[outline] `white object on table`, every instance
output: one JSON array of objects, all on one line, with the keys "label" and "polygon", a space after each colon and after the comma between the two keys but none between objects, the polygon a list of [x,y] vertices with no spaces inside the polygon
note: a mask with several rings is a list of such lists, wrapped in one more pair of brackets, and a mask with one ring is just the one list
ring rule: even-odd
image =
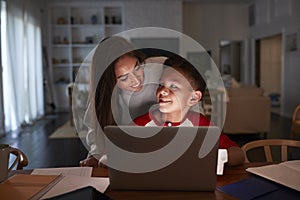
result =
[{"label": "white object on table", "polygon": [[109,178],[107,178],[91,177],[92,171],[92,167],[65,167],[61,168],[42,168],[34,169],[32,173],[30,174],[37,175],[55,175],[62,174],[63,176],[62,180],[61,180],[42,197],[42,199],[53,197],[59,195],[66,193],[82,188],[89,186],[93,187],[100,192],[104,193],[107,188],[109,185]]},{"label": "white object on table", "polygon": [[84,187],[91,186],[95,188],[97,190],[102,193],[104,193],[109,185],[109,178],[89,177],[69,175],[68,175],[64,177],[63,178],[63,179],[47,192],[42,198],[43,199],[44,199],[60,195],[66,193],[71,192]]},{"label": "white object on table", "polygon": [[226,149],[218,149],[218,155],[217,170],[217,175],[223,175],[224,165],[227,161],[228,163],[228,154]]},{"label": "white object on table", "polygon": [[251,167],[246,169],[246,172],[247,171],[265,178],[281,184],[294,189],[298,191],[300,191],[300,160],[290,160],[292,161],[281,162],[283,163],[269,165],[258,167]]},{"label": "white object on table", "polygon": [[92,171],[92,167],[64,167],[62,168],[40,168],[34,169],[32,173],[30,174],[37,175],[57,175],[61,174],[65,176],[68,175],[74,175],[78,176],[91,177]]}]

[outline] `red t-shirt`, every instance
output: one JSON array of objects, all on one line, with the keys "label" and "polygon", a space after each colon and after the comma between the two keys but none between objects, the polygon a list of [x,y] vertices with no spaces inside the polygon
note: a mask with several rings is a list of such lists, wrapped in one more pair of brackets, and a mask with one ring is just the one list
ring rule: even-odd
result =
[{"label": "red t-shirt", "polygon": [[[203,115],[198,113],[197,112],[189,111],[187,114],[186,118],[183,121],[189,120],[194,126],[207,126],[212,125],[209,119]],[[146,114],[136,118],[133,122],[137,125],[140,126],[144,126],[153,120],[157,126],[177,126],[181,124],[182,123],[175,123],[167,122],[163,124],[162,124],[157,121],[156,121],[154,117],[151,117],[151,113],[148,113]],[[220,137],[219,148],[222,149],[226,149],[233,146],[239,146],[227,136],[222,133],[221,133]]]}]

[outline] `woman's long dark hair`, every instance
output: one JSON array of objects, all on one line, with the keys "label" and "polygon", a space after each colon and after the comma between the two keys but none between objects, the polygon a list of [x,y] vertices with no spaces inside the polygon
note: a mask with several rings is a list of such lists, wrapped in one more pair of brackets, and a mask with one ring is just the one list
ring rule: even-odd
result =
[{"label": "woman's long dark hair", "polygon": [[[113,93],[115,87],[117,82],[115,74],[115,64],[122,58],[126,56],[137,58],[140,62],[144,62],[145,58],[146,58],[144,54],[137,50],[133,50],[129,52],[124,54],[112,62],[106,69],[102,75],[97,85],[95,92],[95,108],[97,119],[102,129],[106,126],[109,125],[116,125],[116,119],[120,118],[121,114],[121,113],[118,112],[113,114],[112,110],[112,106],[119,106],[118,102],[118,98],[113,96]],[[114,93],[114,94],[118,95],[118,91],[117,93]]]}]

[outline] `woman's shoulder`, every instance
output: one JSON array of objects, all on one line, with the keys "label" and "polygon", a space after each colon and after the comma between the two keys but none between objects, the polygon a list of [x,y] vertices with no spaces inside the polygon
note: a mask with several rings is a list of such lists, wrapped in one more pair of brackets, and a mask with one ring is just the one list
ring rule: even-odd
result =
[{"label": "woman's shoulder", "polygon": [[168,57],[162,56],[155,56],[151,57],[147,57],[149,58],[145,59],[145,63],[147,64],[151,63],[152,64],[156,63],[157,64],[163,64],[167,58]]},{"label": "woman's shoulder", "polygon": [[145,74],[146,82],[152,83],[154,82],[158,82],[159,79],[162,73],[163,68],[163,64],[166,58],[166,57],[161,56],[159,57],[151,57],[146,59],[145,62],[145,66],[144,71],[145,69]]},{"label": "woman's shoulder", "polygon": [[162,65],[155,65],[157,64],[153,65],[152,64],[150,65],[145,67],[144,70],[145,78],[145,82],[149,83],[158,82],[159,79],[162,73],[163,69]]}]

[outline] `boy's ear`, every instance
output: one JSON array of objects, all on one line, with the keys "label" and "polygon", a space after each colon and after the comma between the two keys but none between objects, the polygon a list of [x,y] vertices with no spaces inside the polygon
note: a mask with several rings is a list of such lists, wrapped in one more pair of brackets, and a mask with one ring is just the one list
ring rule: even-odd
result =
[{"label": "boy's ear", "polygon": [[197,90],[193,91],[193,92],[192,96],[189,101],[189,105],[192,106],[196,104],[201,100],[202,96],[202,92],[198,91],[200,90]]}]

